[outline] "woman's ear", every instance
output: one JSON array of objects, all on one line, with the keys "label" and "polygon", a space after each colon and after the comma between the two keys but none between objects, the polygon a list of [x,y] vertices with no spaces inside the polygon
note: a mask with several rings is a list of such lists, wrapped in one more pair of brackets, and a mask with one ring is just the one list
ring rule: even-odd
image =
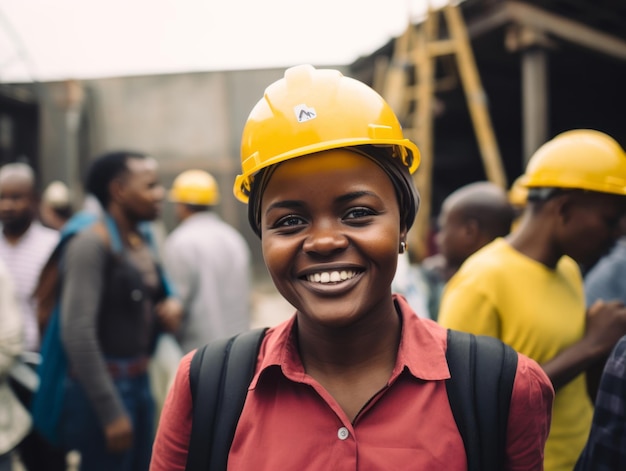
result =
[{"label": "woman's ear", "polygon": [[399,244],[399,253],[401,254],[407,251],[408,247],[407,238],[408,231],[407,231],[406,227],[402,226],[400,231]]}]

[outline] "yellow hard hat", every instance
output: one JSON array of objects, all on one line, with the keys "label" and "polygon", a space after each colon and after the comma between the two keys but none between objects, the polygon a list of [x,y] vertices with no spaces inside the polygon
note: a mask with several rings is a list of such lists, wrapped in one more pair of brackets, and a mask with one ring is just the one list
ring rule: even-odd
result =
[{"label": "yellow hard hat", "polygon": [[234,194],[241,202],[247,202],[255,173],[264,168],[296,157],[336,148],[364,145],[372,145],[390,148],[393,156],[400,159],[412,174],[417,168],[420,161],[419,150],[414,143],[404,137],[400,123],[391,108],[379,94],[363,83],[342,75],[338,70],[316,69],[310,65],[301,65],[287,69],[283,78],[267,87],[263,97],[251,111],[243,131],[241,145],[242,174],[235,177]]},{"label": "yellow hard hat", "polygon": [[626,153],[614,139],[606,134],[596,130],[581,129],[564,132],[560,134],[540,147],[530,159],[521,183],[528,188],[538,187],[582,189],[598,192],[626,195]]},{"label": "yellow hard hat", "polygon": [[180,203],[208,206],[216,205],[220,199],[219,189],[216,181],[212,175],[205,171],[196,169],[184,171],[175,178],[169,194],[170,201]]},{"label": "yellow hard hat", "polygon": [[57,208],[62,208],[70,205],[71,203],[70,191],[66,184],[59,180],[55,180],[48,185],[42,195],[42,201],[49,204],[51,206]]},{"label": "yellow hard hat", "polygon": [[517,207],[523,207],[527,204],[528,188],[523,185],[524,176],[522,175],[515,180],[511,186],[508,192],[508,199],[511,204]]}]

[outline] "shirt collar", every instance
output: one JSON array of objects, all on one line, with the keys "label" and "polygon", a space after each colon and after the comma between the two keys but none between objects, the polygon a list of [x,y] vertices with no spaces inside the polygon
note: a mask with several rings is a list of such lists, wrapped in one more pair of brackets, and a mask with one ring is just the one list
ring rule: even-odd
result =
[{"label": "shirt collar", "polygon": [[[402,296],[394,295],[395,302],[402,320],[402,328],[401,339],[396,363],[390,379],[390,383],[406,369],[414,377],[421,380],[442,380],[450,378],[450,374],[445,356],[446,343],[447,339],[446,330],[431,320],[418,317]],[[268,331],[260,353],[261,361],[249,388],[254,389],[265,371],[272,367],[279,367],[285,377],[293,381],[302,382],[306,375],[298,350],[295,331],[296,325],[296,315]]]}]

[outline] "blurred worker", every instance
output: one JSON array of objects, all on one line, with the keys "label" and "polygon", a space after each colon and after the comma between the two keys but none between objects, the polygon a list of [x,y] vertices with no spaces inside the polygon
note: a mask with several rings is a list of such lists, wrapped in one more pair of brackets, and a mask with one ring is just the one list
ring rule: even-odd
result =
[{"label": "blurred worker", "polygon": [[427,258],[422,262],[421,267],[430,288],[429,308],[433,319],[437,318],[441,295],[445,285],[469,256],[496,238],[506,236],[510,232],[514,214],[513,208],[509,202],[506,191],[494,183],[486,181],[469,183],[454,191],[444,200],[438,220],[439,229],[435,238],[439,253]]},{"label": "blurred worker", "polygon": [[40,208],[40,216],[43,224],[52,229],[60,230],[72,215],[73,211],[72,206],[69,188],[62,181],[52,181],[46,188],[43,193]]},{"label": "blurred worker", "polygon": [[15,284],[19,299],[24,328],[24,349],[28,351],[39,351],[39,335],[35,302],[32,295],[42,268],[55,246],[59,238],[58,232],[42,225],[36,219],[38,208],[35,186],[35,176],[31,167],[24,163],[9,163],[0,168],[0,220],[2,224],[2,237],[0,237],[0,257],[6,264]]},{"label": "blurred worker", "polygon": [[8,382],[8,374],[22,350],[23,337],[22,332],[22,317],[17,297],[11,277],[2,259],[0,259],[0,419],[0,471],[11,471],[13,467],[13,460],[12,453],[15,448],[28,433],[31,425],[31,420],[28,412],[13,392]]},{"label": "blurred worker", "polygon": [[[23,351],[38,352],[40,348],[39,329],[37,319],[37,304],[33,295],[42,268],[48,259],[59,238],[58,232],[44,226],[36,220],[38,209],[38,200],[35,188],[35,177],[33,169],[25,163],[9,163],[0,168],[0,220],[2,224],[2,237],[0,237],[0,259],[5,263],[13,281],[19,302],[23,340]],[[31,431],[19,445],[20,454],[28,471],[61,470],[65,463],[64,455],[51,448],[35,431]]]},{"label": "blurred worker", "polygon": [[220,199],[220,191],[213,176],[203,170],[188,170],[177,176],[169,193],[169,198],[175,205],[175,211],[180,224],[166,239],[164,251],[165,267],[184,306],[184,317],[177,336],[184,352],[188,352],[214,339],[232,335],[248,329],[250,325],[250,285],[251,281],[250,260],[250,250],[244,238],[236,229],[224,222],[214,210]]},{"label": "blurred worker", "polygon": [[624,335],[616,345],[609,357],[600,380],[600,385],[596,399],[591,430],[585,447],[575,467],[575,471],[588,471],[621,470],[626,469],[626,338]]},{"label": "blurred worker", "polygon": [[[622,217],[620,224],[620,231],[622,235],[611,251],[603,257],[584,274],[585,296],[587,308],[591,308],[596,302],[607,302],[618,301],[626,304],[626,217]],[[587,372],[587,383],[592,392],[598,387],[607,359],[606,357],[597,361]]]},{"label": "blurred worker", "polygon": [[104,154],[92,163],[86,179],[86,192],[96,197],[104,211],[99,219],[69,240],[63,256],[61,300],[61,337],[64,350],[67,354],[69,371],[64,384],[64,401],[58,429],[62,445],[69,450],[78,450],[81,455],[81,469],[92,471],[146,471],[149,465],[154,427],[154,404],[147,372],[148,361],[153,351],[156,336],[161,328],[172,332],[177,329],[182,313],[181,305],[170,297],[149,243],[142,231],[143,223],[158,218],[164,191],[158,181],[157,164],[155,160],[140,153],[120,151]]},{"label": "blurred worker", "polygon": [[436,243],[443,262],[440,268],[440,276],[445,281],[449,280],[469,256],[496,238],[506,236],[510,231],[514,215],[514,211],[508,200],[506,191],[494,183],[485,181],[480,181],[463,186],[452,193],[444,200],[438,220],[439,229],[436,235]]},{"label": "blurred worker", "polygon": [[626,333],[626,309],[622,303],[597,303],[586,312],[583,283],[579,266],[590,266],[613,246],[619,234],[619,222],[626,209],[626,154],[617,142],[606,134],[592,130],[573,130],[559,135],[539,148],[528,163],[523,181],[528,190],[528,203],[518,229],[504,239],[497,239],[469,258],[446,285],[441,304],[439,322],[446,327],[497,337],[538,362],[550,378],[556,390],[551,430],[546,446],[545,471],[571,471],[589,433],[593,409],[583,372],[598,359],[609,353],[620,337]]},{"label": "blurred worker", "polygon": [[613,249],[608,254],[603,257],[587,272],[584,279],[585,289],[585,296],[588,308],[598,300],[607,301],[618,300],[626,304],[626,216],[620,220],[620,231],[622,235]]}]

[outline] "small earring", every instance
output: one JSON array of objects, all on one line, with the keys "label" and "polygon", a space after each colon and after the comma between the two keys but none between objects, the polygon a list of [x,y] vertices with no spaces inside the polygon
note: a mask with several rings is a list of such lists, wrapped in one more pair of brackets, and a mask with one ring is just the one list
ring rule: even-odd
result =
[{"label": "small earring", "polygon": [[399,253],[401,254],[405,252],[407,248],[407,246],[406,242],[402,241],[400,244],[400,249]]}]

